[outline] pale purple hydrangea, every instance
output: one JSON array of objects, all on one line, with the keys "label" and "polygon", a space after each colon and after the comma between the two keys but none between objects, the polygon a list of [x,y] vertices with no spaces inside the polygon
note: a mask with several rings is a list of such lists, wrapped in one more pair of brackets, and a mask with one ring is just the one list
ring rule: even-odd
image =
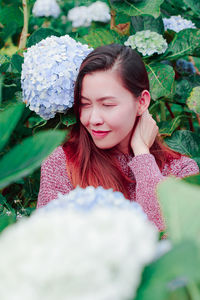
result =
[{"label": "pale purple hydrangea", "polygon": [[32,11],[34,16],[39,17],[47,17],[51,16],[55,18],[56,18],[60,15],[61,11],[59,6],[56,1],[57,0],[37,0],[34,5]]},{"label": "pale purple hydrangea", "polygon": [[74,85],[78,72],[80,66],[83,60],[93,49],[89,48],[88,45],[82,45],[81,43],[77,42],[69,36],[65,35],[60,37],[51,36],[41,41],[37,44],[29,48],[27,52],[24,55],[24,63],[22,66],[22,74],[21,79],[23,95],[23,100],[30,109],[34,111],[43,118],[47,120],[54,117],[57,112],[62,113],[66,112],[66,110],[72,107],[74,102]]},{"label": "pale purple hydrangea", "polygon": [[184,29],[191,28],[196,28],[195,24],[190,20],[184,19],[180,15],[176,16],[172,16],[169,18],[163,18],[163,21],[165,30],[169,29],[174,31],[177,32],[178,32]]},{"label": "pale purple hydrangea", "polygon": [[81,6],[75,7],[70,10],[69,9],[68,16],[67,16],[70,21],[72,21],[72,26],[77,28],[78,27],[87,27],[91,25],[92,21],[104,22],[105,23],[110,22],[110,18],[109,7],[105,2],[97,1],[88,6]]},{"label": "pale purple hydrangea", "polygon": [[105,189],[100,186],[96,188],[89,186],[84,189],[79,187],[78,187],[69,193],[65,195],[59,194],[57,199],[53,200],[42,209],[48,210],[63,209],[72,209],[84,211],[89,211],[96,208],[105,207],[113,209],[116,208],[132,210],[136,211],[146,219],[147,217],[142,208],[139,204],[135,202],[131,202],[124,198],[123,194],[119,192],[115,192],[111,189]]}]

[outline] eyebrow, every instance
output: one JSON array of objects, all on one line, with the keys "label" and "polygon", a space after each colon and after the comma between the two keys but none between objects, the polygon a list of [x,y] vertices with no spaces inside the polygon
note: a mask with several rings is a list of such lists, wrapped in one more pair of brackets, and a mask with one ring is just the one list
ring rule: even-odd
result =
[{"label": "eyebrow", "polygon": [[[99,98],[98,97],[97,101],[112,100],[116,99],[116,97],[110,96],[107,96]],[[90,100],[90,99],[84,96],[81,96],[81,99]]]}]

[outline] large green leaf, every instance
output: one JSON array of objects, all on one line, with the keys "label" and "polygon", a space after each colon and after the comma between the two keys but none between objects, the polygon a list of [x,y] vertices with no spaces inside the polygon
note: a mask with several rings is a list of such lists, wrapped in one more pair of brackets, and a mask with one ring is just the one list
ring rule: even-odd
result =
[{"label": "large green leaf", "polygon": [[90,46],[94,48],[107,44],[116,43],[120,43],[121,40],[118,34],[113,31],[110,31],[106,29],[102,28],[97,28],[99,29],[92,29],[89,34],[84,36],[83,38],[79,39],[81,42],[86,43]]},{"label": "large green leaf", "polygon": [[150,15],[151,15],[156,18],[160,15],[160,6],[163,2],[165,0],[156,0],[152,1],[146,0],[136,3],[131,3],[126,0],[125,1],[117,3],[116,2],[112,4],[112,8],[118,12],[119,13],[124,13],[130,16]]},{"label": "large green leaf", "polygon": [[25,106],[21,103],[19,104],[10,106],[4,110],[0,112],[0,151],[1,151],[8,141],[11,134],[19,120],[23,112]]},{"label": "large green leaf", "polygon": [[186,239],[193,240],[200,246],[200,220],[199,216],[200,206],[200,187],[185,182],[174,178],[169,178],[158,185],[158,194],[159,200],[164,217],[166,222],[167,230],[169,237],[173,242],[175,244],[181,241]]},{"label": "large green leaf", "polygon": [[14,20],[19,26],[22,26],[23,24],[23,14],[20,6],[19,5],[19,4],[13,4],[5,6],[4,7],[0,7],[0,23],[4,24],[3,25],[7,24],[12,21]]},{"label": "large green leaf", "polygon": [[170,43],[168,48],[164,54],[163,57],[167,58],[169,60],[175,60],[183,56],[187,55],[191,55],[200,56],[200,30],[198,29],[185,29],[175,34],[174,38],[171,43]]},{"label": "large green leaf", "polygon": [[160,63],[157,63],[153,64],[145,65],[148,73],[149,78],[151,95],[154,101],[155,100],[156,100],[163,97],[167,97],[169,98],[173,96],[174,92],[174,78],[175,74],[173,69],[171,66],[164,64]]},{"label": "large green leaf", "polygon": [[171,137],[169,137],[165,138],[165,141],[168,146],[172,149],[183,154],[187,155],[191,157],[196,157],[200,156],[200,137],[196,134],[190,131],[186,130],[180,130],[175,132],[174,132]]},{"label": "large green leaf", "polygon": [[131,18],[131,22],[134,30],[135,32],[145,30],[150,30],[154,32],[156,32],[160,34],[163,34],[164,30],[164,26],[163,24],[162,17],[155,18],[151,16],[147,15],[149,16],[136,16]]},{"label": "large green leaf", "polygon": [[200,187],[200,174],[196,175],[190,176],[184,178],[183,180],[192,184],[199,185]]},{"label": "large green leaf", "polygon": [[162,135],[167,136],[171,136],[175,129],[180,125],[181,121],[183,118],[187,118],[188,117],[184,114],[181,114],[177,116],[173,119],[169,121],[163,121],[158,123],[159,129],[159,133]]},{"label": "large green leaf", "polygon": [[27,138],[20,144],[16,146],[5,155],[0,161],[0,189],[19,179],[31,173],[35,169],[40,166],[41,162],[52,152],[54,148],[61,144],[66,135],[66,133],[62,131],[54,130],[50,130],[38,133],[34,136]]},{"label": "large green leaf", "polygon": [[[199,274],[200,263],[198,255],[198,249],[193,242],[184,241],[174,247],[171,251],[167,253],[158,260],[146,267],[143,273],[143,277],[137,294],[134,300],[164,300],[168,299],[171,293],[175,291],[181,287],[187,286],[187,284],[196,281],[200,279],[200,272]],[[170,298],[174,300],[180,300],[189,299],[186,294],[184,298],[184,292],[181,298]]]},{"label": "large green leaf", "polygon": [[196,0],[183,0],[186,5],[190,8],[192,9],[195,14],[200,15],[200,2]]},{"label": "large green leaf", "polygon": [[27,47],[31,47],[31,46],[36,44],[40,42],[42,40],[50,36],[58,36],[59,38],[60,34],[60,33],[50,28],[41,28],[37,30],[29,37],[27,44]]}]

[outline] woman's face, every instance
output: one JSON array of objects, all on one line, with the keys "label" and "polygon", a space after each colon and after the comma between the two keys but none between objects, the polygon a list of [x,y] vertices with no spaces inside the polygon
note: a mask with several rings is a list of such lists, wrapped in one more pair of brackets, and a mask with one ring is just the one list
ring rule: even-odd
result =
[{"label": "woman's face", "polygon": [[120,151],[127,152],[129,147],[129,141],[136,118],[138,106],[138,101],[122,84],[120,77],[114,71],[108,70],[110,71],[97,71],[91,74],[86,75],[83,79],[82,85],[80,115],[80,121],[90,134],[96,146],[102,149],[108,149],[117,146]]}]

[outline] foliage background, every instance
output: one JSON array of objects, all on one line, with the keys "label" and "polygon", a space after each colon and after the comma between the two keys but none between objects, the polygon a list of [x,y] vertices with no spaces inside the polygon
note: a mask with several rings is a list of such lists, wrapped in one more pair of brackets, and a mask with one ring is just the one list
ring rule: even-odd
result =
[{"label": "foliage background", "polygon": [[[43,17],[37,18],[32,15],[32,8],[35,2],[34,0],[25,1],[28,5],[28,35],[25,48],[20,46],[20,38],[24,25],[24,12],[21,0],[0,0],[0,124],[1,128],[0,177],[0,217],[2,230],[10,222],[23,215],[30,215],[35,208],[39,186],[40,171],[39,166],[42,160],[63,140],[66,135],[68,128],[74,121],[71,111],[64,115],[58,113],[54,119],[45,121],[33,112],[19,104],[22,98],[20,78],[23,59],[23,51],[45,38],[52,35],[60,36],[68,34],[75,39],[88,44],[94,48],[101,45],[115,42],[122,43],[127,40],[128,36],[134,34],[138,31],[149,29],[163,35],[168,43],[168,48],[164,54],[143,57],[149,75],[152,99],[150,111],[158,123],[160,133],[170,147],[195,159],[200,166],[200,109],[200,96],[196,98],[197,104],[195,108],[188,107],[187,102],[193,88],[200,86],[200,28],[200,4],[194,0],[144,0],[138,1],[132,0],[118,1],[120,0],[104,1],[110,6],[112,15],[110,23],[93,22],[89,27],[72,28],[72,24],[67,18],[67,14],[70,9],[76,6],[91,4],[95,0],[58,0],[61,10],[61,15],[56,19],[49,17]],[[164,32],[163,17],[169,17],[173,15],[180,15],[196,24],[197,29],[187,29],[177,32],[170,30]],[[192,62],[195,68],[195,74],[178,70],[176,63],[179,58]],[[39,135],[38,139],[39,150],[33,140],[42,130],[43,134],[51,132],[54,143],[49,139],[45,144],[43,137]],[[31,138],[28,144],[24,146],[25,138]],[[21,146],[18,150],[13,150],[16,145]],[[58,134],[57,139],[53,139],[53,134]],[[194,180],[199,184],[199,178]],[[21,171],[17,170],[21,165]]]}]

